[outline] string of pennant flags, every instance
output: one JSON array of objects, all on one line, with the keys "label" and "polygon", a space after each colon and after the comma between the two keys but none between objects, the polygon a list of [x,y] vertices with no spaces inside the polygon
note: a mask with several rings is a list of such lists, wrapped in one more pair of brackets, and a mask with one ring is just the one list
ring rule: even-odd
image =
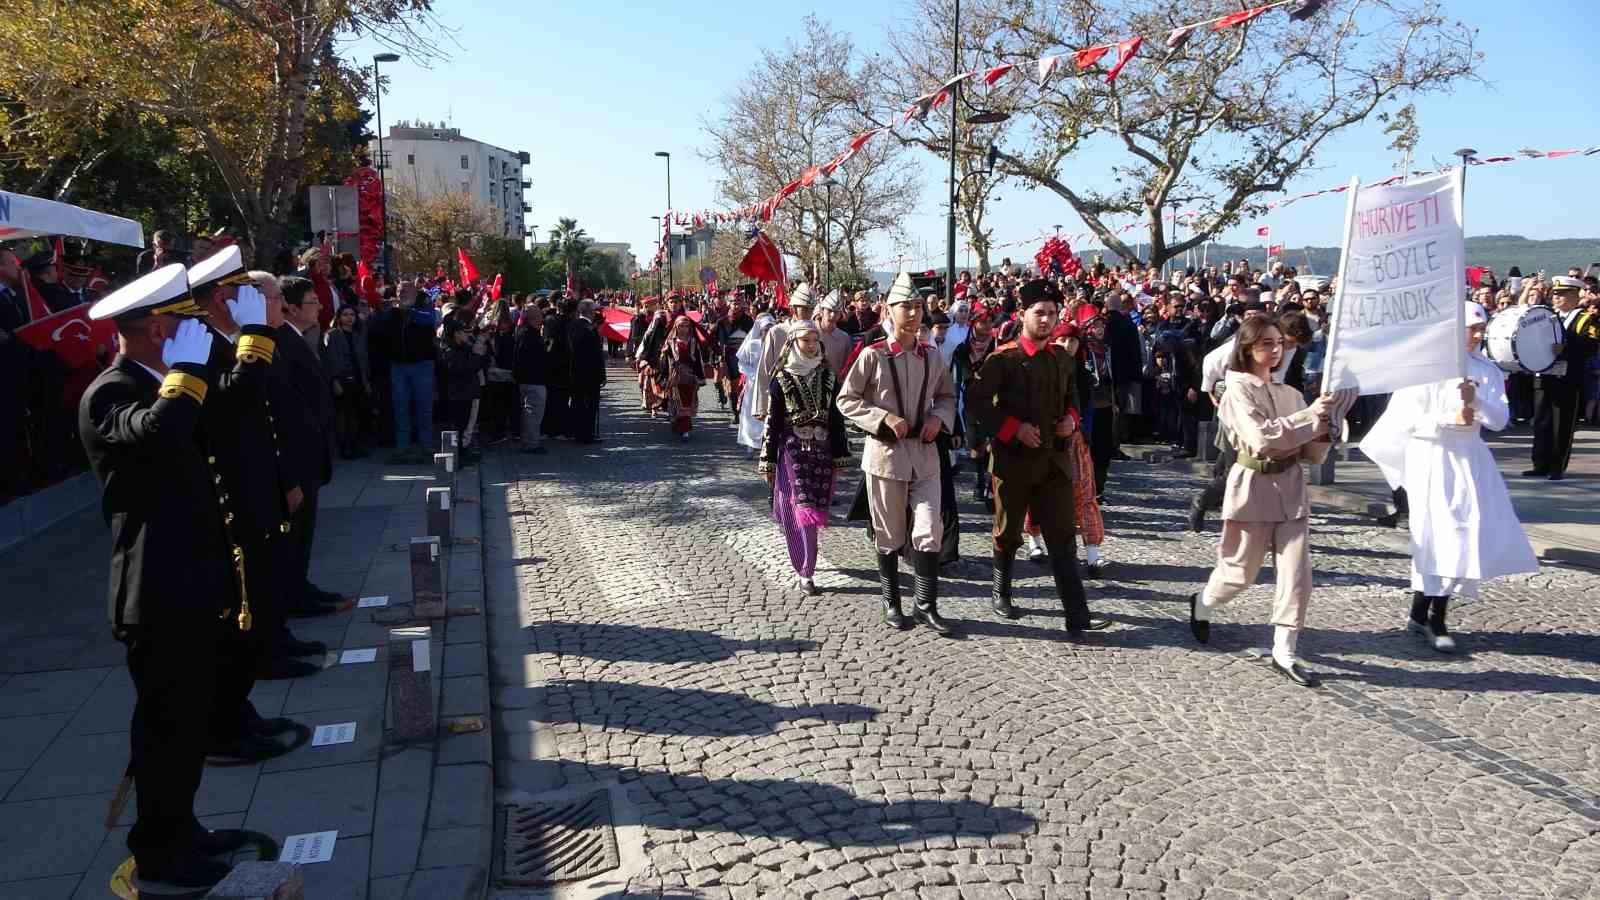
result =
[{"label": "string of pennant flags", "polygon": [[[1467,158],[1470,166],[1497,165],[1535,160],[1551,160],[1573,157],[1592,157],[1600,155],[1600,145],[1584,148],[1541,150],[1525,147],[1514,153]],[[691,213],[668,210],[662,220],[685,226],[692,224],[697,228],[724,223],[740,221],[737,216],[706,211]],[[1342,194],[1348,190],[1348,183],[1305,192],[1263,204],[1266,210],[1275,211],[1307,199],[1330,194]],[[1408,177],[1424,176],[1447,170],[1451,166],[1442,166],[1434,170],[1419,170],[1393,175],[1374,182],[1363,182],[1364,186],[1385,186],[1397,183]],[[1035,236],[1003,242],[991,242],[988,247],[993,250],[1029,245],[1055,235],[1054,231],[1042,231]],[[1211,213],[1199,210],[1181,210],[1161,217],[1165,223],[1198,222]],[[1074,247],[1086,242],[1098,244],[1098,234],[1091,230],[1059,235]],[[1110,230],[1112,234],[1123,234],[1148,225],[1148,220],[1141,218]],[[665,241],[655,260],[658,264],[664,260]],[[1257,231],[1259,237],[1268,237],[1266,227]]]}]

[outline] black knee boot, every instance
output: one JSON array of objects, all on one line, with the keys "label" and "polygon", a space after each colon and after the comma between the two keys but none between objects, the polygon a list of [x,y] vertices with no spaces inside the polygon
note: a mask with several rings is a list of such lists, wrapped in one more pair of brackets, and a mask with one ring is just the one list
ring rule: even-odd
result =
[{"label": "black knee boot", "polygon": [[1070,640],[1077,641],[1082,639],[1085,631],[1105,629],[1109,624],[1109,620],[1093,618],[1090,614],[1082,581],[1077,567],[1076,554],[1072,552],[1055,553],[1055,548],[1051,548],[1051,563],[1055,583],[1063,605],[1066,629]]},{"label": "black knee boot", "polygon": [[1455,651],[1456,647],[1454,639],[1450,636],[1445,620],[1449,596],[1437,596],[1429,598],[1431,608],[1429,612],[1427,632],[1434,649],[1444,653],[1451,653]]},{"label": "black knee boot", "polygon": [[1426,624],[1431,600],[1420,591],[1413,591],[1412,602],[1409,619],[1415,631],[1419,629]]},{"label": "black knee boot", "polygon": [[975,498],[977,502],[984,503],[989,500],[990,480],[990,474],[988,470],[988,453],[978,455],[975,461]]},{"label": "black knee boot", "polygon": [[939,551],[912,551],[915,570],[915,604],[913,614],[916,621],[925,625],[942,636],[950,636],[952,627],[939,615],[937,607]]},{"label": "black knee boot", "polygon": [[1005,552],[996,550],[993,557],[993,574],[992,607],[996,614],[1008,619],[1016,619],[1019,615],[1011,602],[1014,555],[1014,551]]},{"label": "black knee boot", "polygon": [[908,626],[902,610],[898,578],[898,553],[881,553],[877,554],[879,570],[881,595],[885,621],[890,627],[903,630]]}]

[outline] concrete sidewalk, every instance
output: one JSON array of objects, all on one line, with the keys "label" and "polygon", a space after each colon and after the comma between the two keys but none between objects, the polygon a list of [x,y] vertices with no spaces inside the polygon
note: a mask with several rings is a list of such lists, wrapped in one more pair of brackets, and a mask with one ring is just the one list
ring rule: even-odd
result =
[{"label": "concrete sidewalk", "polygon": [[[1531,467],[1532,432],[1524,426],[1496,434],[1485,432],[1492,452],[1502,472],[1515,509],[1536,553],[1546,560],[1566,562],[1600,569],[1600,428],[1582,426],[1576,433],[1574,448],[1566,479],[1557,483],[1544,478],[1525,478],[1520,474]],[[1344,448],[1336,465],[1335,485],[1310,487],[1314,505],[1373,515],[1389,509],[1391,492],[1378,469],[1353,447]],[[1136,458],[1143,454],[1153,461],[1167,462],[1209,477],[1212,464],[1171,459],[1170,449],[1129,444],[1125,451]],[[1406,545],[1404,528],[1395,531],[1398,545]]]},{"label": "concrete sidewalk", "polygon": [[[209,827],[246,827],[282,841],[291,834],[338,830],[333,860],[303,867],[307,898],[474,897],[482,893],[491,832],[488,735],[461,735],[414,747],[384,747],[388,625],[375,623],[372,608],[291,622],[296,635],[329,644],[328,667],[301,680],[260,682],[251,696],[263,716],[287,715],[309,726],[355,722],[354,742],[320,747],[306,746],[262,765],[206,769],[196,810]],[[0,581],[7,585],[7,613],[0,625],[0,823],[0,898],[105,898],[111,872],[129,856],[124,842],[134,809],[130,801],[119,827],[106,831],[103,818],[128,756],[128,729],[134,698],[121,645],[112,639],[105,615],[107,536],[97,508],[90,508],[0,554]],[[387,595],[392,606],[411,602],[408,541],[425,532],[425,493],[433,474],[419,467],[389,468],[363,461],[339,464],[334,481],[322,492],[312,579],[326,589],[357,597]],[[481,615],[435,624],[432,652],[436,702],[455,715],[488,713]],[[458,541],[448,568],[450,605],[481,605],[481,546]],[[481,535],[481,509],[470,502],[457,504],[454,526],[457,538]],[[477,500],[478,475],[470,471],[457,476],[456,497]],[[340,665],[342,649],[377,648],[375,662]]]}]

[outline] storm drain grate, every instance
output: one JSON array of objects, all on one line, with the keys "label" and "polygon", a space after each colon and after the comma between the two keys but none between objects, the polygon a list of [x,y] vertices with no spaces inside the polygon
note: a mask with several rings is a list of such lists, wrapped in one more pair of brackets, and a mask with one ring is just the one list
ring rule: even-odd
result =
[{"label": "storm drain grate", "polygon": [[620,861],[611,812],[609,791],[601,790],[568,800],[507,806],[503,811],[503,844],[499,880],[502,884],[536,886],[585,879],[618,868]]}]

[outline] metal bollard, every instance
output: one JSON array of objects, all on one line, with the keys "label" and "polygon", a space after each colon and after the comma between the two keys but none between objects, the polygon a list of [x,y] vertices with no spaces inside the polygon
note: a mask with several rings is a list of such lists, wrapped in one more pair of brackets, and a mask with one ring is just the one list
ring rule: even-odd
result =
[{"label": "metal bollard", "polygon": [[452,522],[451,503],[452,489],[448,487],[431,487],[426,489],[427,515],[427,531],[429,535],[438,537],[442,548],[451,546],[452,540]]},{"label": "metal bollard", "polygon": [[434,471],[435,483],[444,486],[453,485],[457,457],[454,451],[434,453]]},{"label": "metal bollard", "polygon": [[388,645],[389,655],[388,705],[389,724],[397,740],[408,741],[432,739],[435,732],[433,686],[430,654],[431,628],[427,625],[389,629]]},{"label": "metal bollard", "polygon": [[459,453],[460,448],[459,441],[459,432],[452,430],[441,431],[441,450],[452,453]]},{"label": "metal bollard", "polygon": [[442,618],[445,614],[445,576],[440,537],[435,536],[412,538],[410,550],[410,561],[414,612],[415,618]]}]

